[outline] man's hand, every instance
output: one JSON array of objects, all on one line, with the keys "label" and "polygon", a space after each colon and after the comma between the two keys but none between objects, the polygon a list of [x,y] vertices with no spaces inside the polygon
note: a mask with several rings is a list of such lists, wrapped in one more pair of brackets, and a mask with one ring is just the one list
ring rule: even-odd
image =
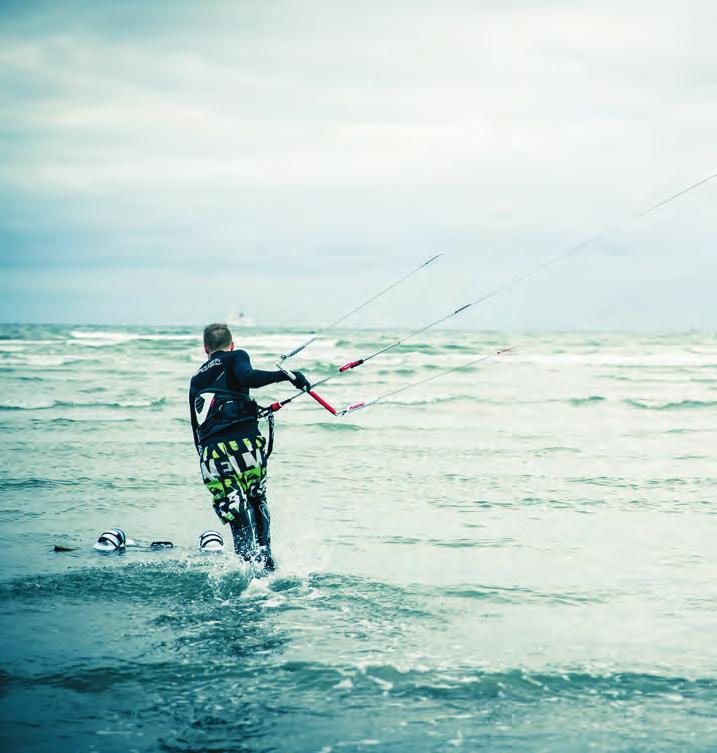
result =
[{"label": "man's hand", "polygon": [[293,371],[294,378],[290,378],[290,380],[294,386],[303,391],[307,391],[307,392],[311,389],[311,385],[307,378],[299,371]]}]

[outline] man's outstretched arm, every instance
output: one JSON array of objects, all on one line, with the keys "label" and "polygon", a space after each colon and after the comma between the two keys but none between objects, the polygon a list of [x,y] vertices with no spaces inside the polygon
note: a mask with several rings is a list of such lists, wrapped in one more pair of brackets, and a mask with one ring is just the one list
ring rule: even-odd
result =
[{"label": "man's outstretched arm", "polygon": [[[244,350],[236,350],[237,355],[234,359],[234,374],[240,386],[253,389],[284,381],[292,381],[282,370],[270,371],[260,370],[252,368],[249,356]],[[294,382],[295,386],[302,388],[305,382],[308,386],[308,382],[301,374],[301,378]],[[294,372],[298,376],[301,372]]]}]

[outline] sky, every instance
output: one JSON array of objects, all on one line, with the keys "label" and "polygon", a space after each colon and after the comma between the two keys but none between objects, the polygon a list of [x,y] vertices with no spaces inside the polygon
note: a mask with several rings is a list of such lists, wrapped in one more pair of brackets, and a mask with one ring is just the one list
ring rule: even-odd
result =
[{"label": "sky", "polygon": [[0,5],[0,322],[202,324],[242,310],[265,326],[321,326],[439,251],[442,259],[350,322],[357,326],[412,326],[439,316],[610,226],[621,228],[465,315],[462,326],[497,329],[717,330],[717,179],[634,222],[635,213],[717,171],[717,6],[711,0],[592,2],[549,0],[369,0],[359,3],[340,0],[154,0],[1,0]]}]

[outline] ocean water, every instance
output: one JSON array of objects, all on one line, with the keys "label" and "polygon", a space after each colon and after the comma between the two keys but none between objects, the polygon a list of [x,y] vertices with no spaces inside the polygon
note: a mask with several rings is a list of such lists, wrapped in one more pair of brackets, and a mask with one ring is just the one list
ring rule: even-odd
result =
[{"label": "ocean water", "polygon": [[[4,326],[0,327],[0,541],[3,565],[0,586],[0,747],[15,751],[272,751],[290,753],[344,751],[696,752],[717,751],[717,337],[704,335],[559,334],[510,337],[499,333],[434,332],[328,384],[321,392],[340,406],[376,396],[513,343],[515,351],[399,394],[394,400],[338,420],[304,397],[277,414],[277,436],[268,485],[277,573],[257,579],[231,555],[202,556],[196,549],[200,531],[219,526],[199,474],[188,422],[186,390],[189,377],[203,359],[197,332],[187,328]],[[388,342],[396,333],[348,330],[329,334],[294,362],[312,378]],[[235,334],[257,367],[270,368],[277,354],[301,341],[305,332],[249,329]],[[90,549],[100,531],[118,525],[139,542],[168,537],[178,546],[170,551],[100,555]],[[284,385],[256,392],[262,403],[291,394]],[[58,541],[80,547],[71,553],[52,552]]]}]

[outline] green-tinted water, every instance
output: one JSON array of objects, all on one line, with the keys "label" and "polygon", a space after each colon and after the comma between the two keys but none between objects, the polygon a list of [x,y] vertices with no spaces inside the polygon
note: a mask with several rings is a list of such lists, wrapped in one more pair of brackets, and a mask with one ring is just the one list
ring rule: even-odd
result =
[{"label": "green-tinted water", "polygon": [[[218,525],[200,478],[187,420],[186,383],[203,356],[193,330],[5,326],[0,329],[1,508],[3,557],[0,740],[8,751],[448,751],[712,751],[717,749],[717,599],[715,595],[717,339],[705,336],[557,335],[519,338],[516,352],[399,395],[395,402],[335,420],[310,401],[297,401],[277,415],[277,442],[268,482],[278,574],[256,581],[230,555],[205,557],[195,551],[199,532]],[[340,405],[382,394],[509,343],[501,334],[443,332],[401,348],[325,387],[326,396]],[[390,340],[391,334],[347,330],[318,342],[295,364],[313,378]],[[90,551],[99,531],[115,524],[139,540],[171,537],[179,546],[173,551],[103,556]],[[256,331],[236,337],[258,367],[270,368],[275,355],[301,340],[300,332]],[[80,543],[79,552],[54,554],[51,544],[60,540]],[[265,403],[288,392],[279,388],[256,393]]]}]

